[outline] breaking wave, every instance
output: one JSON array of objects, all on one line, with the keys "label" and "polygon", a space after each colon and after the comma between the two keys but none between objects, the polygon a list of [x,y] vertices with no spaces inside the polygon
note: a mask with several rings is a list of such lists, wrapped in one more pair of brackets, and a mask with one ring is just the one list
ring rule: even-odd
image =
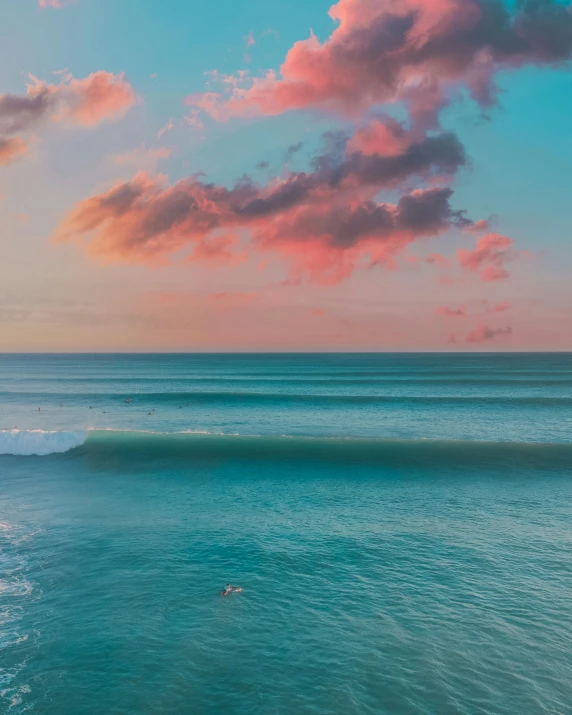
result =
[{"label": "breaking wave", "polygon": [[82,445],[89,434],[85,431],[52,431],[11,429],[13,430],[0,430],[0,455],[44,456],[56,453],[63,453]]},{"label": "breaking wave", "polygon": [[197,432],[166,433],[143,431],[107,430],[55,432],[13,430],[0,432],[0,455],[46,455],[68,452],[70,458],[87,458],[93,466],[124,465],[165,459],[186,460],[214,460],[227,459],[261,461],[277,460],[282,461],[340,463],[366,463],[397,467],[434,468],[440,466],[464,466],[478,469],[485,466],[507,465],[541,469],[568,468],[572,459],[572,443],[512,442],[496,442],[461,440],[314,437],[277,435],[249,435]]}]

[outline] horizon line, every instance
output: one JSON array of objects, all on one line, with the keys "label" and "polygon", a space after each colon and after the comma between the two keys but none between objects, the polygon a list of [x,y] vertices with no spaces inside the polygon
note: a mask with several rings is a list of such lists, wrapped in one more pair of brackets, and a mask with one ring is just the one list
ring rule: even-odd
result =
[{"label": "horizon line", "polygon": [[5,356],[60,355],[179,355],[430,355],[508,355],[531,354],[545,355],[558,354],[563,355],[572,354],[572,349],[552,350],[525,349],[521,350],[429,350],[399,350],[394,350],[194,350],[177,350],[173,351],[165,350],[108,350],[62,351],[23,351],[19,350],[9,351],[0,351],[0,357]]}]

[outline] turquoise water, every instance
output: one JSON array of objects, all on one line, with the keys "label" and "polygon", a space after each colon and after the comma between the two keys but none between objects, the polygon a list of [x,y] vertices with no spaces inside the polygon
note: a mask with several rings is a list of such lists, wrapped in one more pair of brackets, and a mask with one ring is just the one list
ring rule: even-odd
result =
[{"label": "turquoise water", "polygon": [[[390,355],[0,356],[0,655],[0,712],[62,715],[193,713],[337,715],[368,714],[570,713],[572,693],[572,355]],[[242,586],[243,592],[223,599],[218,594],[227,581]]]}]

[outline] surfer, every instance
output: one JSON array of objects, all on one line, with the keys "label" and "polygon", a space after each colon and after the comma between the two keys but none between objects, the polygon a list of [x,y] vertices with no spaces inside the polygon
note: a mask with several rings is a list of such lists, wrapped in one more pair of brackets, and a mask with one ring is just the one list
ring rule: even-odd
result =
[{"label": "surfer", "polygon": [[242,591],[242,588],[237,586],[231,586],[233,585],[227,583],[226,587],[222,590],[220,595],[222,596],[226,596],[231,593],[237,593]]}]

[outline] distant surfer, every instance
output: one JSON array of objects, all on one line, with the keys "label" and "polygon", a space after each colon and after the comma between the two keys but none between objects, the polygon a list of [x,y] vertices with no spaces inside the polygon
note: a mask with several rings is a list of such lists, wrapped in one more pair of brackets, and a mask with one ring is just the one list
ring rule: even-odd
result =
[{"label": "distant surfer", "polygon": [[231,586],[233,585],[227,583],[226,587],[220,592],[221,597],[222,596],[226,596],[230,594],[231,593],[237,593],[242,591],[242,588],[238,586]]}]

